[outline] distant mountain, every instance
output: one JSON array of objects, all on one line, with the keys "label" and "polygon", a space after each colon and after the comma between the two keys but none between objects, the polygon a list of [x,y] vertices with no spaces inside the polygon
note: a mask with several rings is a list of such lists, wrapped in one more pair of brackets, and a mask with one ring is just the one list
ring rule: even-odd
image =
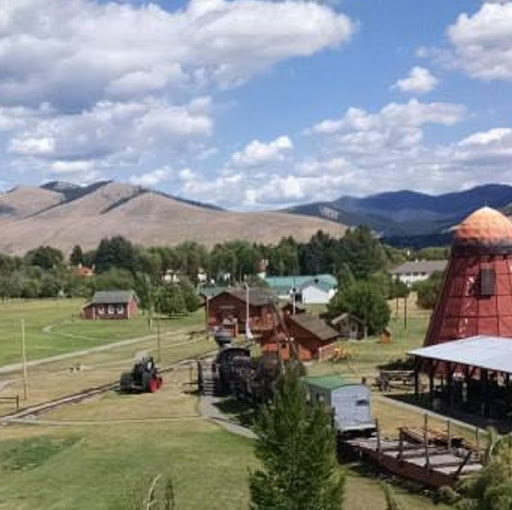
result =
[{"label": "distant mountain", "polygon": [[435,196],[406,190],[382,193],[361,198],[345,196],[333,201],[307,204],[291,208],[288,212],[326,218],[348,225],[368,224],[383,237],[396,239],[400,245],[400,238],[416,238],[415,243],[421,243],[421,236],[450,240],[445,234],[447,229],[458,223],[466,216],[476,209],[485,205],[499,209],[509,206],[512,211],[512,186],[494,184],[490,184],[463,191],[444,194]]},{"label": "distant mountain", "polygon": [[217,207],[177,198],[158,191],[111,181],[105,181],[82,187],[55,180],[38,188],[22,186],[0,195],[0,252],[20,254],[41,245],[50,245],[69,252],[75,244],[79,244],[85,249],[95,248],[102,238],[121,235],[141,245],[172,245],[184,241],[196,241],[212,247],[217,242],[235,239],[272,243],[278,242],[281,237],[291,235],[300,241],[308,240],[317,230],[321,229],[335,236],[342,236],[345,230],[344,225],[321,218],[308,217],[280,212],[266,212],[248,213],[225,211]]}]

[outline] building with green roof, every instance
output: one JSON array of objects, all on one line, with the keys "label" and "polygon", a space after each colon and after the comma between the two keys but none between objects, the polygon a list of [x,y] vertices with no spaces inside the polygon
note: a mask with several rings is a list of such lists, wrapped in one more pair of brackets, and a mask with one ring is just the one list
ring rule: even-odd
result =
[{"label": "building with green roof", "polygon": [[312,376],[306,376],[301,379],[304,384],[311,399],[323,402],[327,407],[332,409],[337,430],[342,434],[361,433],[370,434],[375,431],[375,422],[372,416],[370,401],[371,394],[368,388],[364,384],[350,381],[341,377],[337,374],[328,374],[330,375]]}]

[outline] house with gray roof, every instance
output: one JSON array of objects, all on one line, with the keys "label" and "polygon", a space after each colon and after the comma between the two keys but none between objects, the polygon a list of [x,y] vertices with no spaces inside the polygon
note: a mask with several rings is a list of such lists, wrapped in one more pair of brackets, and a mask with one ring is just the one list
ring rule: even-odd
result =
[{"label": "house with gray roof", "polygon": [[391,275],[396,278],[410,286],[417,282],[426,280],[435,272],[444,272],[447,265],[447,260],[416,260],[414,261],[409,261],[404,263],[390,271]]},{"label": "house with gray roof", "polygon": [[113,290],[111,291],[99,291],[95,293],[91,301],[83,307],[81,315],[83,319],[91,320],[104,319],[116,319],[125,320],[134,317],[138,312],[138,299],[134,290]]}]

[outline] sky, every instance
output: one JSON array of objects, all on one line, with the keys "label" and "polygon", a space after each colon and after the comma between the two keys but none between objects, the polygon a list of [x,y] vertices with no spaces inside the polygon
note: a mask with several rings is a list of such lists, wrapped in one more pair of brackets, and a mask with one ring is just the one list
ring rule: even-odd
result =
[{"label": "sky", "polygon": [[157,189],[174,195],[238,210],[276,209],[303,203],[407,189],[435,194],[466,189],[485,183],[512,183],[512,2],[457,0],[344,0],[340,1],[200,0],[107,1],[93,0],[0,0],[0,150],[3,162],[0,171],[0,191],[19,185],[38,185],[51,180],[85,184],[101,180],[114,180]]}]

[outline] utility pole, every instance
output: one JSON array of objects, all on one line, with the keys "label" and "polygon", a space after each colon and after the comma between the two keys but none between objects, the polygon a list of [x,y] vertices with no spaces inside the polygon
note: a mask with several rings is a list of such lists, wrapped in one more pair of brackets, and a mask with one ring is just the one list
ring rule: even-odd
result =
[{"label": "utility pole", "polygon": [[407,296],[405,297],[404,298],[404,328],[406,331],[407,327],[407,306],[408,296]]},{"label": "utility pole", "polygon": [[250,330],[250,301],[249,303],[250,295],[250,288],[246,281],[245,283],[244,281],[244,285],[246,289],[246,314],[245,329],[245,333],[247,340],[252,340],[252,334]]},{"label": "utility pole", "polygon": [[161,347],[160,328],[160,317],[158,317],[157,320],[157,359],[160,364],[161,361]]},{"label": "utility pole", "polygon": [[24,400],[27,400],[28,396],[28,387],[27,370],[26,347],[25,323],[24,318],[21,321],[22,347],[22,354],[23,376]]}]

